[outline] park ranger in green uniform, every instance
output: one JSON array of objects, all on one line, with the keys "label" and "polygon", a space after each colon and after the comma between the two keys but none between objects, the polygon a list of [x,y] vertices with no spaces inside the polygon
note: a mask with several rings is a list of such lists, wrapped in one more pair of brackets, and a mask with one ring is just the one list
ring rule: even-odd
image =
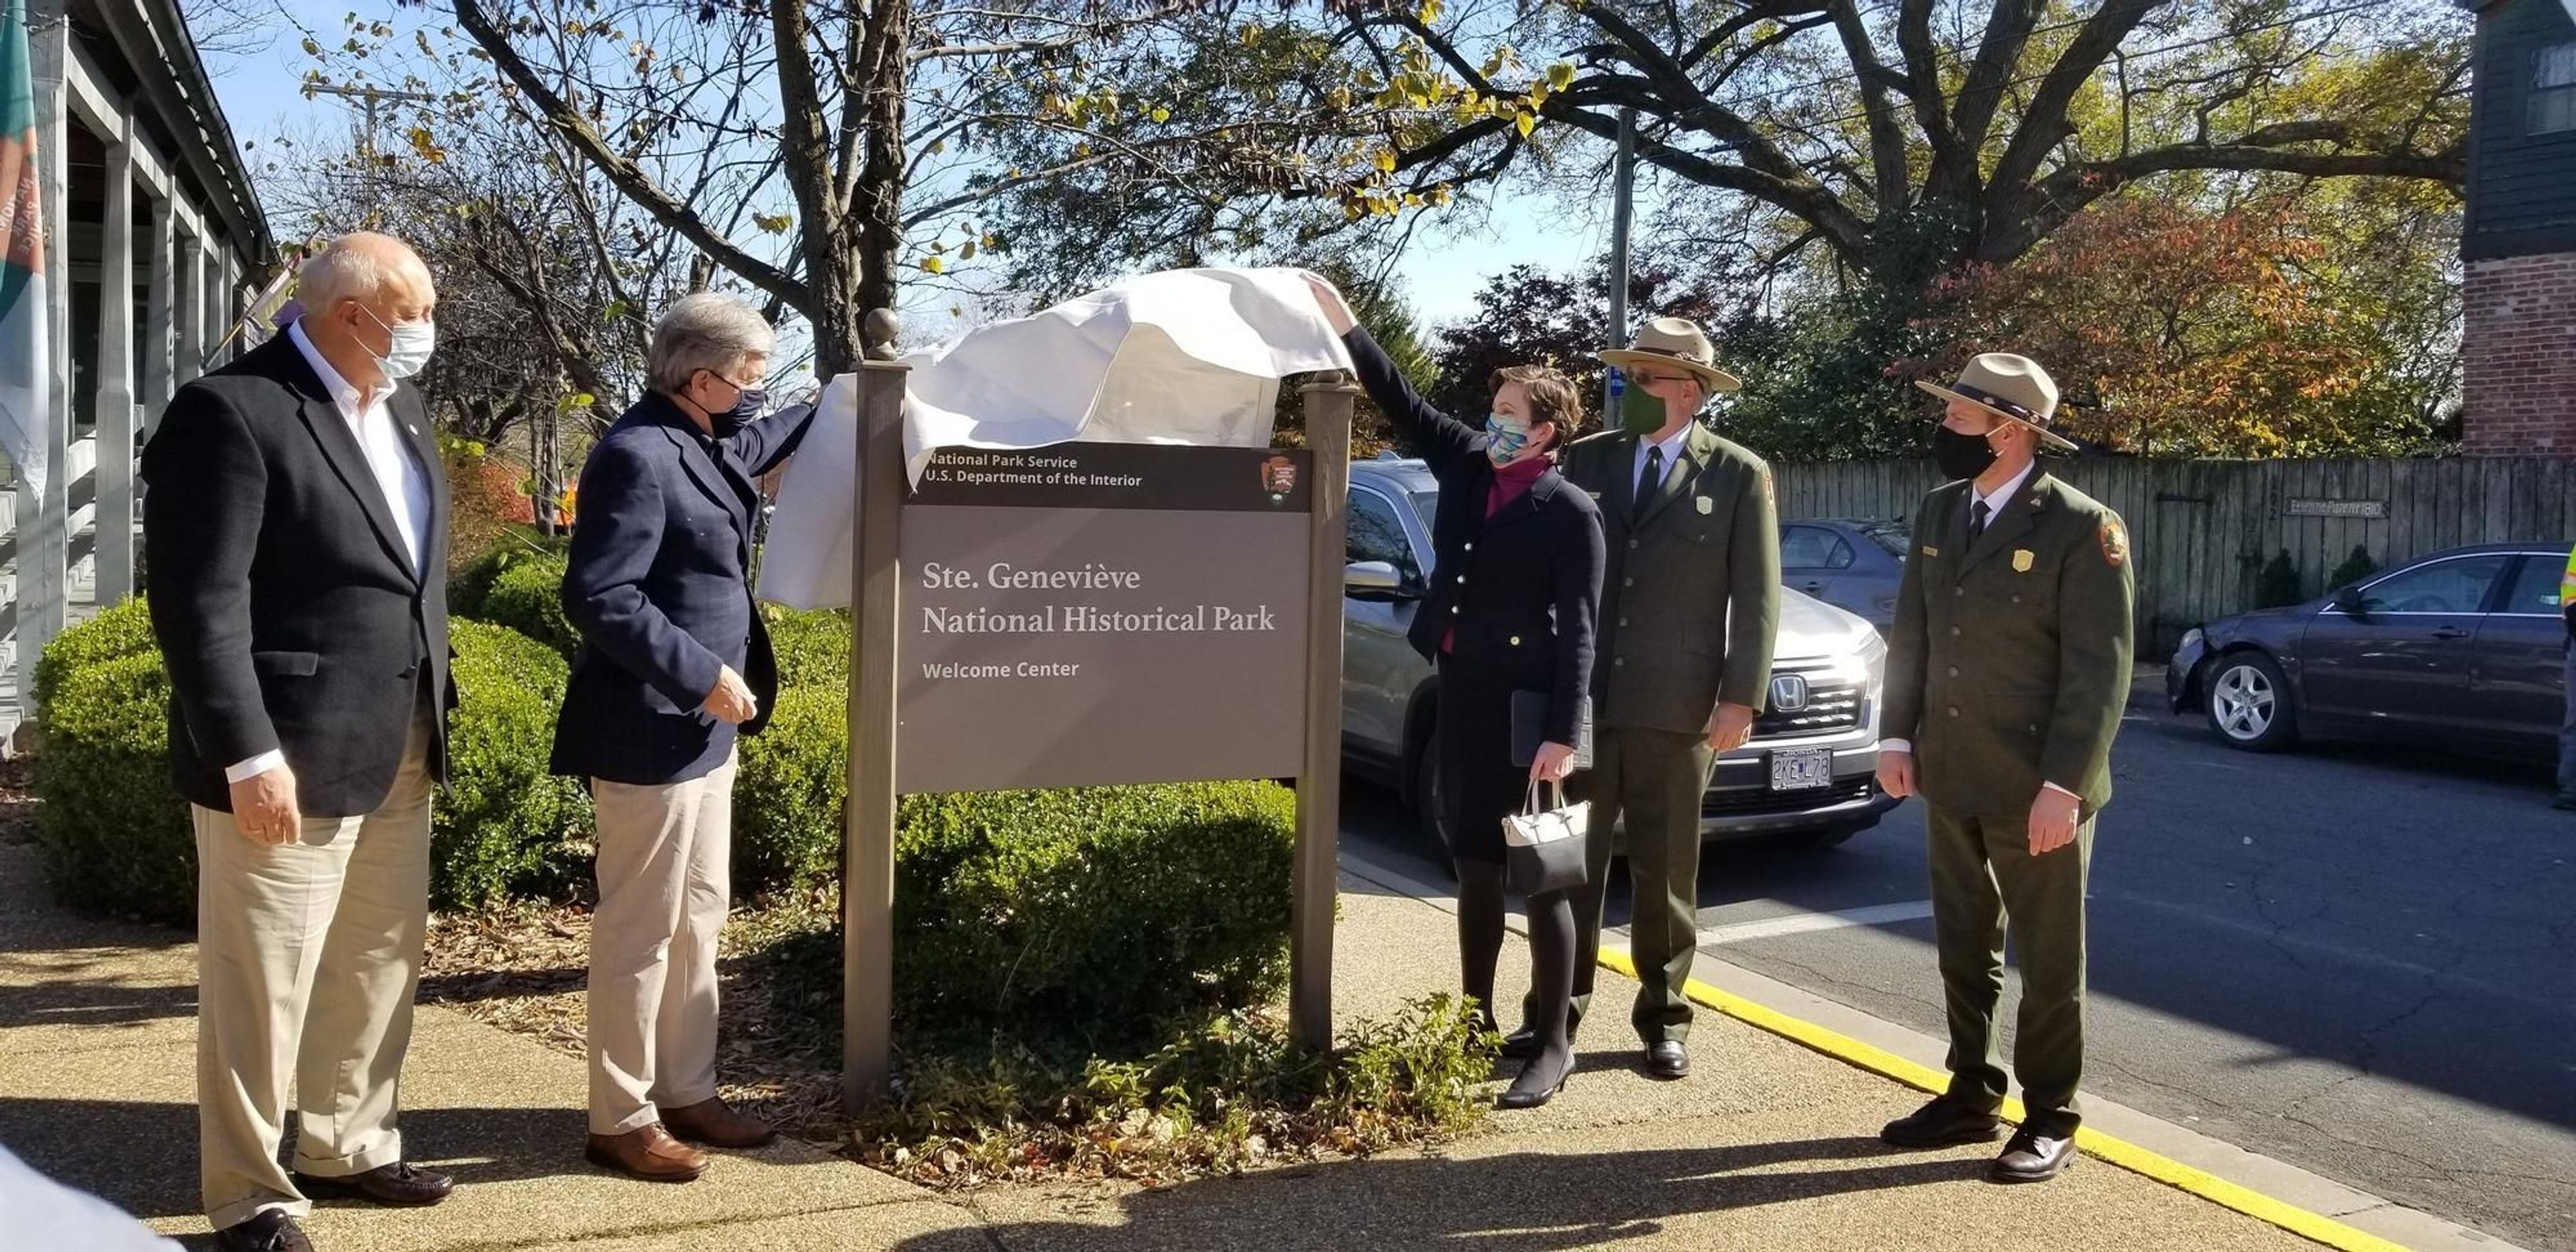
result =
[{"label": "park ranger in green uniform", "polygon": [[2038,445],[2074,446],[2048,430],[2059,395],[2039,364],[2014,354],[1978,355],[1952,385],[1917,384],[1948,402],[1932,446],[1947,482],[1920,503],[1891,638],[1879,779],[1890,794],[1923,796],[1939,965],[1945,986],[1950,1037],[1948,1091],[1881,1132],[1888,1144],[1917,1149],[1995,1139],[2006,1088],[1995,1027],[2008,927],[2025,982],[2013,1057],[2029,1115],[1990,1172],[1999,1183],[2052,1179],[2072,1161],[2083,1057],[2084,899],[2096,817],[2111,795],[2109,753],[2131,681],[2133,588],[2127,534],[2117,514],[2037,468]]},{"label": "park ranger in green uniform", "polygon": [[[1747,743],[1768,684],[1781,595],[1778,537],[1770,472],[1762,460],[1694,419],[1712,394],[1737,390],[1738,379],[1715,365],[1713,348],[1697,324],[1670,317],[1651,320],[1627,349],[1604,351],[1600,358],[1623,372],[1627,384],[1611,430],[1570,445],[1560,472],[1597,501],[1608,547],[1593,672],[1594,763],[1571,787],[1592,805],[1588,880],[1574,898],[1578,944],[1572,1015],[1578,1022],[1589,1006],[1615,822],[1623,817],[1633,891],[1632,952],[1642,986],[1631,1019],[1645,1045],[1647,1074],[1664,1080],[1686,1077],[1692,1009],[1684,994],[1696,948],[1702,798],[1715,757]],[[1507,1055],[1527,1054],[1536,1038],[1527,1028],[1505,1041]]]}]

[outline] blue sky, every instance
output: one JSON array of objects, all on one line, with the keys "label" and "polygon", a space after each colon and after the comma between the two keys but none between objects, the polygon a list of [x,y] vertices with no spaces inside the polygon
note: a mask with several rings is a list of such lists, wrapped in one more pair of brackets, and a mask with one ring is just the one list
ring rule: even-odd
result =
[{"label": "blue sky", "polygon": [[[1487,278],[1514,264],[1531,263],[1555,269],[1569,269],[1607,249],[1607,194],[1596,212],[1568,214],[1562,206],[1508,198],[1480,222],[1470,221],[1461,208],[1418,229],[1399,267],[1406,293],[1428,324],[1452,321],[1471,313],[1475,295]],[[279,134],[322,135],[357,125],[358,102],[330,97],[305,100],[298,87],[311,62],[299,49],[302,32],[282,29],[273,46],[259,53],[208,59],[217,92],[238,142],[258,144],[261,154]],[[339,43],[350,5],[322,0],[279,0],[284,12],[327,43]],[[361,16],[381,16],[405,30],[419,20],[415,12],[358,7]],[[932,322],[944,320],[949,295],[924,292],[922,313]]]}]

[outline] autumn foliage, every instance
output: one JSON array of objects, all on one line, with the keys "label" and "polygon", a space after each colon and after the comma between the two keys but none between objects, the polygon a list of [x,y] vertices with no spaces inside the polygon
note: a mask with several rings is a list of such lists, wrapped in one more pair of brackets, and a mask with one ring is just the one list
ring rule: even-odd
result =
[{"label": "autumn foliage", "polygon": [[528,524],[534,521],[531,502],[525,489],[526,469],[500,457],[468,446],[449,450],[446,467],[451,493],[451,564],[462,565],[486,552],[510,524]]},{"label": "autumn foliage", "polygon": [[2059,426],[2073,437],[2124,453],[2165,457],[2283,457],[2361,451],[2390,426],[2374,378],[2384,354],[2316,273],[2329,252],[2300,204],[2282,199],[2213,212],[2155,197],[2109,201],[2080,216],[2009,267],[1971,265],[1937,281],[1918,329],[1943,350],[1897,367],[1908,377],[1948,376],[1977,351],[2016,351],[2046,364],[2064,394]]}]

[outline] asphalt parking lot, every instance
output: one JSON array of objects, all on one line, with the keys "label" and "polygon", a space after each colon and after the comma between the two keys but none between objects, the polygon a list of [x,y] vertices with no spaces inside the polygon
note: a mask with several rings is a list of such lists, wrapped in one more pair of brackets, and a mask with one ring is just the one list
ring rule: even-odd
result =
[{"label": "asphalt parking lot", "polygon": [[[2115,751],[2116,794],[2099,831],[2091,886],[2088,1086],[2116,1101],[2532,1248],[2576,1252],[2576,814],[2552,812],[2547,768],[2449,757],[2426,747],[2320,747],[2264,758],[2221,746],[2196,717],[2164,714],[2160,700],[2137,700]],[[1702,951],[1920,1032],[1942,1033],[1918,804],[1906,804],[1876,828],[1829,852],[1753,845],[1712,848],[1700,887]],[[1388,795],[1358,786],[1345,805],[1352,851],[1428,883],[1448,880]],[[1611,922],[1626,918],[1624,882],[1614,886]],[[1596,1029],[1625,1031],[1624,1012],[1611,1011]]]}]

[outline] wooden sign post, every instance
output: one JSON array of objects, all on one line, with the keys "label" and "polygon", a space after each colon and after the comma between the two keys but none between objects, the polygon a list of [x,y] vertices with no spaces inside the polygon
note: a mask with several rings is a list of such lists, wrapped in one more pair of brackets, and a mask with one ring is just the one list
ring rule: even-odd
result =
[{"label": "wooden sign post", "polygon": [[1306,450],[1083,443],[1024,450],[949,449],[934,456],[915,487],[904,466],[902,411],[908,372],[891,358],[892,314],[869,316],[870,348],[858,384],[858,493],[852,579],[854,630],[844,877],[845,1107],[856,1110],[889,1094],[894,942],[892,927],[896,793],[1297,777],[1298,814],[1291,885],[1290,1031],[1300,1047],[1330,1047],[1332,931],[1337,892],[1344,541],[1350,420],[1357,389],[1342,379],[1305,387]]}]

